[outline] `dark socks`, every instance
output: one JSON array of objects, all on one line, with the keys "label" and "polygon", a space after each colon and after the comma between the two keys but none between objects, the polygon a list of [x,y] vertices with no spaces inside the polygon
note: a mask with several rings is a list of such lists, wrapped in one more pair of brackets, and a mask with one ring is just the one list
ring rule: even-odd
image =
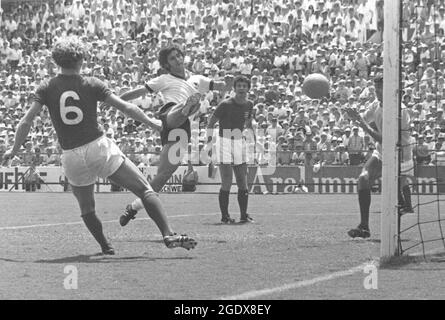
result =
[{"label": "dark socks", "polygon": [[109,244],[103,233],[102,223],[101,222],[94,212],[86,215],[83,215],[82,218],[89,231],[100,245],[102,249],[104,249],[108,248]]},{"label": "dark socks", "polygon": [[219,195],[219,204],[222,217],[228,217],[229,215],[228,209],[229,203],[229,196],[230,192],[228,191],[220,190]]},{"label": "dark socks", "polygon": [[402,188],[402,189],[404,200],[404,206],[408,208],[412,208],[411,197],[411,193],[410,186],[407,185]]},{"label": "dark socks", "polygon": [[360,209],[361,221],[360,226],[365,229],[369,229],[369,212],[371,200],[371,191],[370,189],[366,189],[364,190],[360,190],[358,191],[359,197],[359,203]]},{"label": "dark socks", "polygon": [[403,195],[402,192],[399,192],[398,197],[398,203],[399,207],[404,207],[405,205],[405,200]]},{"label": "dark socks", "polygon": [[238,190],[238,201],[240,209],[241,217],[245,217],[247,214],[248,200],[248,196],[249,194],[247,190],[240,190],[242,189]]}]

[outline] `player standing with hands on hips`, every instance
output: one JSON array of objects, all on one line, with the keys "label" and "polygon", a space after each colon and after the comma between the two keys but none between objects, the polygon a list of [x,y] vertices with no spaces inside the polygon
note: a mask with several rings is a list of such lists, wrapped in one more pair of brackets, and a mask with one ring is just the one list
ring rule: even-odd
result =
[{"label": "player standing with hands on hips", "polygon": [[18,125],[13,148],[7,151],[4,156],[5,161],[15,156],[26,139],[34,119],[41,112],[43,105],[47,106],[61,146],[63,150],[62,159],[62,165],[65,173],[72,187],[72,191],[79,204],[83,221],[100,246],[104,254],[114,255],[114,249],[103,233],[102,224],[95,211],[94,187],[97,177],[107,178],[116,184],[128,189],[140,198],[149,215],[156,223],[168,248],[180,247],[191,249],[195,247],[196,241],[188,236],[175,234],[170,227],[163,207],[160,200],[138,168],[125,156],[114,142],[106,137],[98,125],[97,118],[97,102],[102,101],[140,122],[152,127],[157,127],[156,123],[148,117],[135,105],[124,101],[112,93],[103,82],[94,77],[85,77],[80,74],[86,50],[80,40],[72,36],[61,40],[54,45],[52,56],[56,63],[61,69],[61,73],[41,84],[36,90],[35,99],[30,108]]},{"label": "player standing with hands on hips", "polygon": [[[191,135],[190,121],[189,118],[200,109],[200,96],[212,90],[220,91],[225,88],[225,82],[220,81],[216,81],[201,75],[195,75],[185,69],[184,60],[184,54],[179,47],[172,45],[164,48],[160,50],[158,59],[160,64],[168,73],[149,80],[144,86],[124,93],[121,98],[126,101],[135,99],[148,93],[162,93],[166,104],[162,106],[159,112],[159,117],[162,122],[161,133],[161,142],[163,146],[160,155],[160,162],[156,176],[151,180],[151,184],[155,192],[160,192],[163,187],[180,165],[182,157],[177,155],[177,151],[182,155],[186,154]],[[123,227],[132,219],[134,219],[138,211],[144,207],[140,199],[136,199],[132,204],[127,205],[125,213],[120,218],[120,223]]]},{"label": "player standing with hands on hips", "polygon": [[253,102],[247,99],[247,95],[250,89],[250,80],[244,76],[237,76],[234,81],[234,88],[235,96],[222,101],[217,107],[209,120],[208,127],[208,138],[212,140],[213,134],[213,130],[217,122],[219,122],[219,130],[218,139],[216,142],[216,150],[222,182],[219,194],[219,204],[222,216],[221,223],[230,224],[236,221],[230,217],[228,210],[230,191],[234,172],[238,188],[238,201],[240,209],[240,223],[254,222],[247,212],[248,202],[247,167],[247,150],[245,140],[243,136],[243,130],[247,128],[251,129]]}]

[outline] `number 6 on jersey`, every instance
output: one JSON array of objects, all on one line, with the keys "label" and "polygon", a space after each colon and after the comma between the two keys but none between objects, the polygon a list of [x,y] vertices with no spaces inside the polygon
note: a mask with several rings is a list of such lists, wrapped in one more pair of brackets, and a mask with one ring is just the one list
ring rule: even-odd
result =
[{"label": "number 6 on jersey", "polygon": [[[60,100],[60,115],[63,122],[68,125],[76,125],[80,123],[83,119],[83,113],[81,109],[75,106],[66,106],[66,100],[69,98],[79,101],[80,99],[78,95],[75,91],[66,91],[61,95]],[[69,113],[75,113],[76,115],[74,118],[68,119],[67,114]]]}]

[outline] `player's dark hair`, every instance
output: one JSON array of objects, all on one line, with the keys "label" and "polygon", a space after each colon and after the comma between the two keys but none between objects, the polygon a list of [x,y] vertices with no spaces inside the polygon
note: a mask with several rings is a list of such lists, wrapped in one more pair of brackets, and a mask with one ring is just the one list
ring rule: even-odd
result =
[{"label": "player's dark hair", "polygon": [[79,61],[83,60],[85,56],[85,48],[81,41],[76,37],[70,37],[66,38],[63,38],[56,42],[53,48],[52,52],[52,56],[57,65],[63,68],[72,69],[76,67]]},{"label": "player's dark hair", "polygon": [[168,59],[169,54],[174,51],[176,51],[181,54],[180,55],[184,56],[184,54],[180,47],[176,45],[171,45],[161,49],[159,53],[158,60],[161,67],[165,69],[169,70]]},{"label": "player's dark hair", "polygon": [[239,75],[241,76],[237,76],[234,80],[233,85],[234,90],[236,87],[237,83],[243,83],[243,82],[247,84],[249,91],[251,87],[251,81],[245,76]]}]

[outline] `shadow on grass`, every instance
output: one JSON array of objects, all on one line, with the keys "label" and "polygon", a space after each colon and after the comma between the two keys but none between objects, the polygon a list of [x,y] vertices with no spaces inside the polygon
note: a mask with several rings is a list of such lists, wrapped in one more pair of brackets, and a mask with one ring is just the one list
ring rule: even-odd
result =
[{"label": "shadow on grass", "polygon": [[258,224],[256,223],[251,223],[241,222],[229,223],[216,222],[212,223],[202,223],[202,225],[213,226],[225,226],[229,227],[234,226],[244,226],[252,224]]},{"label": "shadow on grass", "polygon": [[131,262],[152,262],[158,260],[191,260],[195,258],[189,256],[175,257],[160,257],[138,256],[134,256],[120,257],[117,255],[112,256],[108,255],[104,255],[100,253],[96,254],[88,255],[80,255],[69,257],[65,257],[53,259],[42,259],[34,261],[34,263],[53,264],[79,263],[108,263]]},{"label": "shadow on grass", "polygon": [[8,262],[19,263],[26,263],[30,261],[18,260],[6,258],[1,258],[0,256],[0,261]]},{"label": "shadow on grass", "polygon": [[342,242],[347,243],[374,243],[378,244],[382,241],[379,239],[372,239],[366,238],[368,239],[362,238],[348,238],[350,239],[346,239]]},{"label": "shadow on grass", "polygon": [[[380,260],[380,268],[388,270],[394,270],[402,268],[405,270],[422,270],[419,268],[403,268],[411,264],[430,263],[445,263],[445,252],[442,253],[426,254],[425,256],[421,255],[406,255],[391,257],[384,260]],[[425,270],[434,271],[432,270],[440,271],[445,270],[445,264],[442,268],[437,269],[425,268]]]},{"label": "shadow on grass", "polygon": [[120,239],[116,238],[111,240],[114,242],[112,243],[117,242],[121,242],[126,243],[124,242],[135,243],[151,243],[164,244],[164,241],[162,240],[153,240],[145,238],[135,239],[125,239],[127,238]]},{"label": "shadow on grass", "polygon": [[[349,239],[348,241],[352,241],[360,243],[372,243],[379,244],[381,243],[381,239],[370,239],[357,238],[353,239]],[[412,240],[406,239],[402,239],[401,242],[408,242]]]}]

